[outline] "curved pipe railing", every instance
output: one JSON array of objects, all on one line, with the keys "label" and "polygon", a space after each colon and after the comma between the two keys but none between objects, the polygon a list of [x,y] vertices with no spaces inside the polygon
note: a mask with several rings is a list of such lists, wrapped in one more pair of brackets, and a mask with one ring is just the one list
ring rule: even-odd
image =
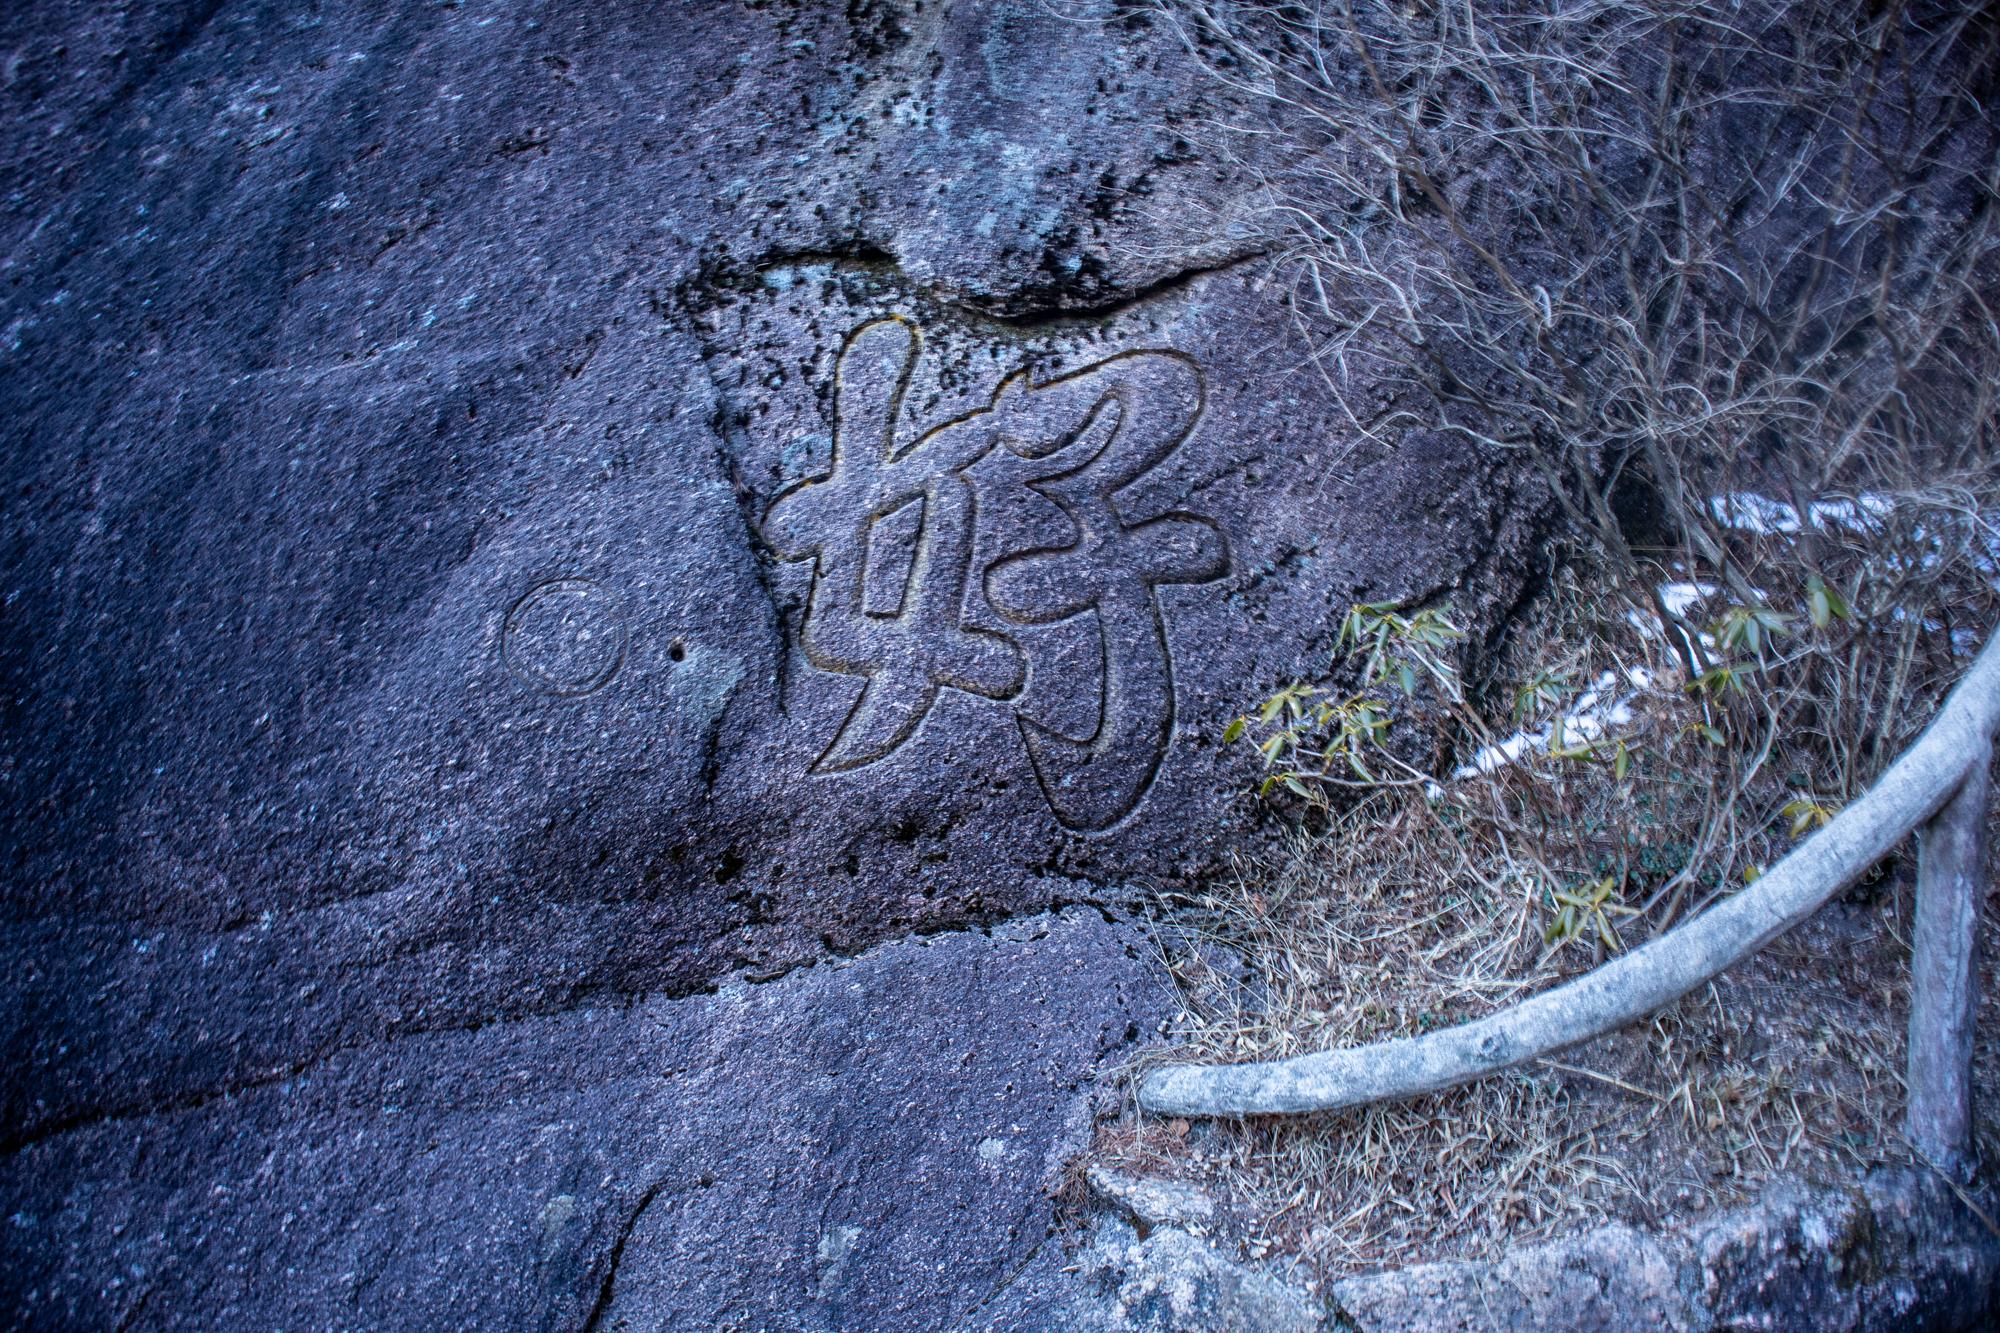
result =
[{"label": "curved pipe railing", "polygon": [[2000,633],[1994,634],[1921,737],[1862,796],[1749,887],[1645,944],[1571,981],[1475,1021],[1421,1036],[1275,1061],[1231,1066],[1171,1065],[1154,1070],[1140,1081],[1139,1102],[1149,1111],[1186,1116],[1241,1116],[1329,1111],[1440,1090],[1515,1066],[1599,1036],[1669,1004],[1765,946],[1849,886],[1920,825],[1919,888],[1914,934],[1908,1117],[1910,1139],[1933,1163],[1961,1178],[1971,1170],[1970,1066],[1976,986],[1976,926],[1985,886],[1985,836],[1992,738],[2000,717]]}]

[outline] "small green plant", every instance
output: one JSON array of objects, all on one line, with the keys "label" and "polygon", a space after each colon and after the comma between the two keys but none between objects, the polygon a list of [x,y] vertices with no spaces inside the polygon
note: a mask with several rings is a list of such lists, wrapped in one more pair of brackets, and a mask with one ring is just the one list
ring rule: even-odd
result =
[{"label": "small green plant", "polygon": [[1420,678],[1429,678],[1444,696],[1455,701],[1460,698],[1457,671],[1444,654],[1466,635],[1441,608],[1426,608],[1406,617],[1398,612],[1394,603],[1358,603],[1347,613],[1338,635],[1337,648],[1351,655],[1364,655],[1362,678],[1369,686],[1392,680],[1406,696],[1414,696]]},{"label": "small green plant", "polygon": [[1806,601],[1808,618],[1815,629],[1826,630],[1837,620],[1846,621],[1854,618],[1851,606],[1839,590],[1823,580],[1817,572],[1808,576]]},{"label": "small green plant", "polygon": [[1310,796],[1307,781],[1338,781],[1333,770],[1343,769],[1365,785],[1380,781],[1366,760],[1370,751],[1378,750],[1392,719],[1384,702],[1361,693],[1338,699],[1315,687],[1294,683],[1265,700],[1255,715],[1235,718],[1224,731],[1224,743],[1241,741],[1253,724],[1268,732],[1256,744],[1268,773],[1259,789],[1260,797],[1281,786],[1297,795]]},{"label": "small green plant", "polygon": [[1791,837],[1798,838],[1826,825],[1836,813],[1836,808],[1811,797],[1801,797],[1788,802],[1781,810],[1781,814],[1790,820]]},{"label": "small green plant", "polygon": [[1612,918],[1638,916],[1637,909],[1624,905],[1620,895],[1620,881],[1617,875],[1606,875],[1571,889],[1553,891],[1551,896],[1554,914],[1544,933],[1545,944],[1557,948],[1569,940],[1593,938],[1610,952],[1622,947]]},{"label": "small green plant", "polygon": [[1713,665],[1689,682],[1689,690],[1712,699],[1746,695],[1749,678],[1755,674],[1757,668],[1752,664],[1724,661]]},{"label": "small green plant", "polygon": [[1515,722],[1524,722],[1546,710],[1558,706],[1574,692],[1570,683],[1572,673],[1566,669],[1539,667],[1515,690],[1513,714]]},{"label": "small green plant", "polygon": [[1766,648],[1775,637],[1789,631],[1794,617],[1765,606],[1731,606],[1713,626],[1710,632],[1719,650],[1728,653],[1745,651],[1761,659]]},{"label": "small green plant", "polygon": [[[1257,732],[1256,745],[1268,773],[1258,789],[1261,797],[1280,787],[1299,796],[1313,796],[1313,785],[1377,787],[1428,782],[1430,778],[1388,752],[1383,741],[1396,718],[1390,702],[1368,689],[1341,697],[1311,683],[1291,682],[1264,699],[1254,713],[1233,718],[1223,733],[1224,744],[1234,744]],[[1427,608],[1405,616],[1391,603],[1356,604],[1344,618],[1336,647],[1346,659],[1360,658],[1364,686],[1393,685],[1406,699],[1415,698],[1426,681],[1454,710],[1477,725],[1477,718],[1466,709],[1458,672],[1447,651],[1466,636],[1443,609]]]}]

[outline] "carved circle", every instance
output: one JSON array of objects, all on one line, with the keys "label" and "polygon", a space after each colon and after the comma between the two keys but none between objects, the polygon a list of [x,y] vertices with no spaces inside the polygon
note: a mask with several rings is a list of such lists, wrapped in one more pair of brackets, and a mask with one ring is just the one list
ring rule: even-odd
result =
[{"label": "carved circle", "polygon": [[620,669],[627,649],[627,633],[614,595],[597,583],[581,578],[560,578],[535,585],[516,601],[506,618],[501,641],[501,659],[511,673],[526,685],[561,697],[576,697],[591,694],[606,685]]}]

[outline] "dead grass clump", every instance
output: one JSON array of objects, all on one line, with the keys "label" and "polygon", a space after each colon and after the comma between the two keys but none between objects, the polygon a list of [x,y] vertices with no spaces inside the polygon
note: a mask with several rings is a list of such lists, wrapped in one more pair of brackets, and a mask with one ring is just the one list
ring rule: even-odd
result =
[{"label": "dead grass clump", "polygon": [[[1504,651],[1484,692],[1460,684],[1448,615],[1422,622],[1382,610],[1347,636],[1365,690],[1347,695],[1329,682],[1285,689],[1283,705],[1247,717],[1238,737],[1261,748],[1297,821],[1278,853],[1165,905],[1179,939],[1167,959],[1182,1000],[1170,1058],[1239,1063],[1351,1046],[1463,1023],[1584,970],[1743,886],[1860,790],[1926,721],[1972,643],[1966,629],[1996,611],[1992,554],[1963,543],[1946,559],[1933,541],[1897,605],[1867,594],[1889,576],[1857,547],[1854,567],[1831,563],[1856,599],[1818,626],[1807,610],[1768,623],[1758,645],[1724,644],[1742,614],[1696,572],[1665,570],[1664,594],[1685,604],[1707,662],[1732,665],[1741,683],[1717,691],[1690,677],[1663,624],[1613,586],[1565,574]],[[1231,1202],[1244,1252],[1291,1254],[1326,1272],[1480,1250],[1568,1223],[1611,1216],[1644,1222],[1738,1198],[1778,1173],[1818,1177],[1911,1157],[1900,1138],[1911,869],[1895,861],[1787,940],[1648,1022],[1538,1065],[1444,1094],[1315,1119],[1129,1125],[1099,1143],[1102,1159],[1130,1169],[1199,1178]],[[1763,529],[1740,534],[1740,559],[1775,582],[1793,535]],[[1415,766],[1428,744],[1399,745],[1397,731],[1417,727],[1456,742],[1430,772]],[[1922,529],[1937,514],[1880,501],[1876,519]],[[1881,744],[1832,751],[1864,719]],[[2000,1063],[1987,1025],[1981,1068]],[[1357,698],[1372,725],[1352,727]]]},{"label": "dead grass clump", "polygon": [[[1231,1204],[1244,1253],[1289,1253],[1326,1272],[1485,1250],[1569,1223],[1615,1216],[1645,1222],[1737,1197],[1777,1173],[1821,1174],[1906,1157],[1893,1129],[1900,1109],[1902,921],[1908,916],[1907,884],[1892,878],[1745,968],[1643,1025],[1534,1067],[1442,1094],[1330,1116],[1196,1125],[1173,1121],[1126,1127],[1098,1144],[1101,1157],[1127,1169],[1200,1179]],[[1296,835],[1279,865],[1245,866],[1231,882],[1180,906],[1181,920],[1208,923],[1170,954],[1184,1009],[1171,1037],[1177,1051],[1224,1061],[1272,1058],[1422,1031],[1477,1016],[1586,965],[1583,950],[1550,952],[1541,940],[1543,907],[1498,874],[1473,874],[1463,835],[1418,796],[1398,796],[1396,813],[1355,811],[1318,833]],[[1425,846],[1446,849],[1447,871]]]}]

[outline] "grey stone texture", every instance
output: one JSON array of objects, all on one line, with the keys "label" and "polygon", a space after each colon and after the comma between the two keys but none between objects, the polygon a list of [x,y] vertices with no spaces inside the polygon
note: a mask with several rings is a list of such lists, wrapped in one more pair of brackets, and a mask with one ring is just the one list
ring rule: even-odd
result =
[{"label": "grey stone texture", "polygon": [[1235,1262],[1189,1231],[1169,1226],[1153,1227],[1116,1214],[1098,1217],[1077,1244],[1066,1249],[1050,1244],[1015,1280],[953,1329],[955,1333],[1011,1333],[1032,1329],[1064,1330],[1068,1333],[1313,1333],[1335,1327],[1319,1299],[1284,1278]]},{"label": "grey stone texture", "polygon": [[1776,1182],[1757,1202],[1651,1230],[1611,1223],[1510,1250],[1493,1260],[1425,1263],[1317,1284],[1286,1263],[1235,1261],[1198,1224],[1149,1220],[1185,1209],[1159,1206],[1188,1187],[1094,1171],[1090,1177],[1106,1209],[1066,1249],[1048,1245],[1009,1285],[958,1327],[971,1331],[1055,1328],[1090,1333],[1281,1333],[1320,1328],[1357,1333],[1489,1333],[1493,1330],[1672,1330],[1676,1333],[1764,1330],[1964,1330],[1988,1328],[2000,1281],[2000,1238],[1990,1229],[1991,1190],[1962,1198],[1934,1175],[1885,1169],[1842,1188]]},{"label": "grey stone texture", "polygon": [[997,928],[902,941],[761,985],[735,983],[709,995],[596,1005],[340,1052],[286,1078],[167,1111],[110,1119],[47,1138],[0,1161],[6,1244],[0,1266],[0,1319],[10,1327],[836,1329],[938,1328],[1000,1290],[1045,1243],[1062,1166],[1089,1134],[1091,1072],[1160,1012],[1137,932],[1074,909]]},{"label": "grey stone texture", "polygon": [[[972,934],[1201,872],[1250,831],[1251,757],[1218,745],[1227,718],[1279,681],[1325,669],[1336,615],[1351,601],[1460,595],[1489,630],[1529,580],[1541,504],[1508,460],[1416,433],[1363,434],[1395,405],[1307,366],[1254,226],[1255,180],[1200,150],[1202,117],[1232,110],[1159,22],[1122,3],[356,3],[314,8],[230,0],[102,6],[39,0],[0,11],[0,869],[0,1038],[8,1309],[61,1324],[573,1327],[630,1311],[635,1325],[930,1328],[1039,1240],[1043,1157],[1133,1020],[1125,944],[1024,944],[1017,992],[989,976]],[[927,961],[866,1009],[923,1088],[842,1072],[859,1014],[820,968],[859,955]],[[710,991],[754,982],[772,1027],[766,1051]],[[1046,1007],[1079,1028],[1038,1055],[1017,1045]],[[947,1052],[994,1076],[976,1115]]]},{"label": "grey stone texture", "polygon": [[[1211,866],[1247,813],[1248,756],[1218,749],[1221,726],[1263,687],[1325,666],[1330,614],[1360,596],[1425,598],[1463,586],[1504,607],[1524,580],[1534,517],[1506,463],[1424,437],[1370,443],[1353,426],[1387,406],[1307,369],[1241,217],[1253,187],[1201,158],[1185,135],[1214,98],[1171,35],[1121,6],[1062,20],[1038,5],[346,6],[310,15],[231,3],[119,11],[35,4],[8,14],[6,253],[0,396],[8,407],[4,785],[10,916],[8,1142],[195,1098],[385,1038],[766,974],[908,933],[1044,910],[1058,898]],[[870,448],[902,460],[861,476]]]},{"label": "grey stone texture", "polygon": [[1993,1202],[1963,1199],[1933,1174],[1883,1169],[1844,1188],[1808,1187],[1788,1180],[1770,1187],[1756,1203],[1653,1232],[1612,1224],[1543,1245],[1520,1248],[1493,1262],[1434,1263],[1333,1283],[1331,1301],[1351,1327],[1376,1333],[1424,1330],[1549,1329],[1777,1330],[1964,1329],[1987,1327],[2000,1290],[2000,1239],[1981,1215]]}]

